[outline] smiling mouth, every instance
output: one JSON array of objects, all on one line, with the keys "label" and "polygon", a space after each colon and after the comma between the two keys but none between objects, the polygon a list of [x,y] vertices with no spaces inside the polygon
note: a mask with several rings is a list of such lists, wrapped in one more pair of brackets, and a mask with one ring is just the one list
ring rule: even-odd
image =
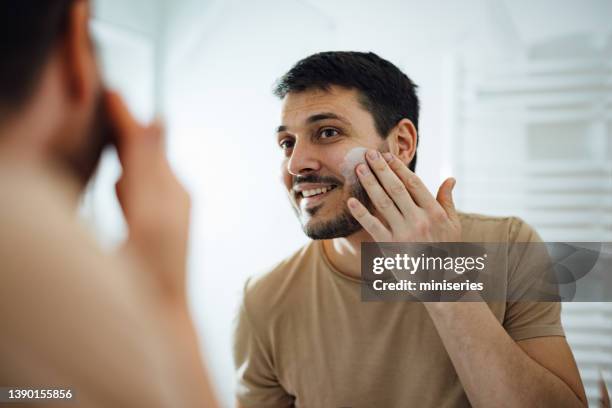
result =
[{"label": "smiling mouth", "polygon": [[298,197],[303,198],[307,198],[318,197],[323,195],[333,190],[338,186],[335,185],[331,185],[329,186],[320,188],[304,190],[298,193]]}]

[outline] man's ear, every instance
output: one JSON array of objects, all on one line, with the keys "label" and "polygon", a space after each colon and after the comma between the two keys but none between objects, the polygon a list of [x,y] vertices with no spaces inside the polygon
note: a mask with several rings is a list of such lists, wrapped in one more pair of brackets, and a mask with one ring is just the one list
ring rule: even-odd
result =
[{"label": "man's ear", "polygon": [[411,120],[405,118],[400,120],[397,124],[391,131],[387,139],[387,142],[389,147],[389,151],[398,157],[406,165],[410,163],[416,154],[417,142],[417,131]]},{"label": "man's ear", "polygon": [[99,84],[98,74],[94,52],[89,32],[89,3],[85,0],[75,0],[70,11],[68,24],[64,40],[63,51],[64,55],[66,80],[72,102],[78,104],[89,104],[89,101],[95,97]]}]

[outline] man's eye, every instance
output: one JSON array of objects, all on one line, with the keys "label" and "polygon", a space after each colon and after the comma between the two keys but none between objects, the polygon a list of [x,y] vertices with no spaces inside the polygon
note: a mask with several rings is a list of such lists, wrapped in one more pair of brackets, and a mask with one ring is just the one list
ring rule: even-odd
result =
[{"label": "man's eye", "polygon": [[279,142],[279,147],[280,145],[281,149],[286,150],[292,147],[293,147],[294,143],[293,140],[289,139],[284,139]]},{"label": "man's eye", "polygon": [[323,128],[319,133],[321,137],[326,138],[337,136],[339,133],[337,129],[331,128]]}]

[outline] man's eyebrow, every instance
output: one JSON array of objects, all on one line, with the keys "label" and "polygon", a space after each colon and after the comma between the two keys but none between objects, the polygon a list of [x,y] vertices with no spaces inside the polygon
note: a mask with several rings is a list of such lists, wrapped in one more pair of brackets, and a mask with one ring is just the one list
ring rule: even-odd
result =
[{"label": "man's eyebrow", "polygon": [[329,119],[336,119],[346,123],[348,123],[344,118],[334,113],[328,112],[323,112],[325,113],[321,113],[310,116],[306,121],[306,123],[312,124],[313,123],[324,120]]},{"label": "man's eyebrow", "polygon": [[[334,113],[328,112],[321,113],[315,114],[311,116],[306,119],[306,123],[309,124],[315,123],[319,121],[330,119],[335,119],[343,122],[348,124],[348,121],[341,116]],[[283,125],[277,127],[277,133],[286,131],[288,127]]]}]

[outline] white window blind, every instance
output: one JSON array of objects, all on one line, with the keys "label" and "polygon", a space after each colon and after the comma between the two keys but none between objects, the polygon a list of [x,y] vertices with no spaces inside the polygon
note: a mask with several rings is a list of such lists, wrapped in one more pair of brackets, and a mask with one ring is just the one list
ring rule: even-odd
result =
[{"label": "white window blind", "polygon": [[[454,171],[459,181],[457,188],[459,209],[497,215],[518,215],[535,227],[545,241],[612,241],[612,52],[612,41],[595,48],[584,45],[584,51],[573,56],[563,51],[562,42],[557,53],[554,45],[531,50],[524,55],[507,61],[472,61],[457,56],[454,66],[453,135]],[[562,320],[584,381],[590,404],[597,406],[599,372],[612,373],[612,303],[567,303],[563,305]]]}]

